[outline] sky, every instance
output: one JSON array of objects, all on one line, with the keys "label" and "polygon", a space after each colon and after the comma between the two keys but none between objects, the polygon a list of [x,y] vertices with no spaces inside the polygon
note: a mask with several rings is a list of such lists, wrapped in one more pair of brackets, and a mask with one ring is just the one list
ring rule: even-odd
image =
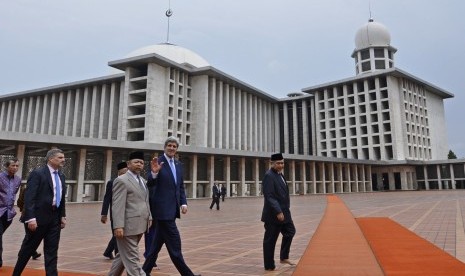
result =
[{"label": "sky", "polygon": [[465,158],[465,129],[464,125],[465,89],[465,0],[295,0],[291,1],[273,0],[101,0],[0,0],[0,95],[104,76],[114,72],[107,62],[123,58],[129,53],[144,46],[167,42],[167,18],[164,12],[171,6],[169,42],[194,51],[216,68],[278,98],[311,86],[355,76],[354,61],[351,57],[356,32],[370,17],[386,26],[391,35],[391,45],[399,50],[395,55],[395,66],[415,76],[454,94],[454,98],[445,100],[445,105],[449,147],[459,158]]}]

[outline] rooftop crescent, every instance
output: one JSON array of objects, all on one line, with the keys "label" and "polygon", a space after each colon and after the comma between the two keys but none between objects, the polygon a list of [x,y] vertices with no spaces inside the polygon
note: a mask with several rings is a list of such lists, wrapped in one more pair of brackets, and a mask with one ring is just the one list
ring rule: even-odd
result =
[{"label": "rooftop crescent", "polygon": [[190,50],[173,44],[167,43],[163,43],[161,44],[151,45],[144,47],[138,49],[128,54],[126,57],[127,58],[145,55],[154,53],[164,57],[173,61],[180,64],[190,64],[190,65],[198,68],[207,66],[211,65],[203,58],[201,56]]}]

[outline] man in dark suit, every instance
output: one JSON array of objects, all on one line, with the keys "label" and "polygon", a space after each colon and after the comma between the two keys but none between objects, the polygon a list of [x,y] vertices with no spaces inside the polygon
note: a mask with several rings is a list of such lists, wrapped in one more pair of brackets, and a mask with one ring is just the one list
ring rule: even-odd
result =
[{"label": "man in dark suit", "polygon": [[212,201],[210,207],[211,210],[216,203],[216,209],[219,210],[219,201],[220,193],[218,187],[216,183],[214,183],[214,186],[212,188]]},{"label": "man in dark suit", "polygon": [[151,172],[148,178],[148,186],[153,186],[155,196],[151,197],[151,211],[156,224],[155,234],[150,251],[143,265],[143,269],[147,275],[150,275],[158,256],[158,254],[163,244],[165,244],[171,259],[173,263],[181,275],[186,276],[190,276],[194,275],[185,262],[181,250],[181,238],[175,222],[176,218],[180,218],[180,212],[187,213],[187,204],[183,180],[182,164],[174,158],[177,152],[179,144],[176,137],[168,137],[164,145],[164,155],[159,158],[153,158],[151,165]]},{"label": "man in dark suit", "polygon": [[65,197],[67,188],[64,175],[59,170],[65,165],[65,159],[63,151],[59,149],[50,149],[46,155],[47,165],[37,169],[31,172],[27,181],[27,186],[24,197],[24,221],[27,225],[29,231],[21,246],[16,264],[13,272],[13,276],[20,276],[28,262],[42,241],[44,244],[44,257],[46,276],[57,276],[57,256],[61,230],[65,227],[66,223]]},{"label": "man in dark suit", "polygon": [[264,266],[265,270],[275,270],[275,266],[274,257],[275,247],[279,233],[283,234],[280,253],[280,262],[284,264],[296,265],[289,260],[289,254],[291,243],[296,231],[292,219],[290,209],[290,199],[288,186],[282,173],[284,169],[284,159],[281,153],[271,155],[271,168],[266,172],[262,182],[264,199],[264,205],[261,219],[264,223],[265,230],[263,242],[263,248]]},{"label": "man in dark suit", "polygon": [[226,187],[225,188],[224,184],[220,184],[222,185],[221,188],[221,193],[222,201],[224,202],[225,197],[227,192]]},{"label": "man in dark suit", "polygon": [[[101,222],[105,224],[108,219],[108,212],[110,208],[110,215],[111,225],[112,237],[109,242],[103,254],[106,257],[110,259],[114,259],[113,252],[114,251],[116,256],[118,252],[115,235],[114,237],[113,232],[113,225],[111,215],[111,211],[112,193],[113,183],[114,179],[110,179],[107,183],[101,211]],[[117,175],[119,176],[127,172],[127,162],[121,162],[117,164]]]}]

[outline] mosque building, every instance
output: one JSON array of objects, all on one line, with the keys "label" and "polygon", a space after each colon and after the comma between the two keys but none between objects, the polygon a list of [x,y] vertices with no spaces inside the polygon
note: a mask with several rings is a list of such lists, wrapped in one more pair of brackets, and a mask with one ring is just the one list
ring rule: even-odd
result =
[{"label": "mosque building", "polygon": [[444,101],[454,95],[394,66],[396,49],[390,45],[390,33],[382,24],[371,20],[356,32],[353,55],[356,76],[305,88],[282,99],[277,98],[217,69],[196,53],[174,44],[164,43],[141,48],[120,59],[108,63],[116,72],[110,75],[0,96],[0,157],[2,161],[15,156],[20,159],[23,182],[34,168],[43,164],[46,151],[55,146],[65,151],[66,163],[64,170],[69,185],[67,199],[73,202],[97,201],[103,198],[105,182],[116,175],[116,164],[126,159],[129,151],[144,150],[147,161],[163,152],[163,143],[168,136],[176,136],[180,143],[179,158],[184,165],[184,177],[187,196],[191,198],[209,197],[213,182],[225,185],[229,196],[259,196],[261,179],[269,164],[269,155],[282,151],[286,161],[285,171],[291,194],[311,194],[365,192],[384,190],[450,189],[465,188],[465,160],[447,160],[448,148],[444,110]]}]

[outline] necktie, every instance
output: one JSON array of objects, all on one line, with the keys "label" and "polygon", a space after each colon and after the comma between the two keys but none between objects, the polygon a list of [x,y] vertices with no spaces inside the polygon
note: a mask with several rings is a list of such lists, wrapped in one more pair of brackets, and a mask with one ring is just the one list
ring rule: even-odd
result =
[{"label": "necktie", "polygon": [[283,175],[282,173],[279,173],[280,178],[281,177],[283,185],[286,186],[287,185]]},{"label": "necktie", "polygon": [[61,186],[60,181],[58,175],[58,171],[54,171],[55,184],[56,188],[56,207],[58,208],[60,204],[61,200]]},{"label": "necktie", "polygon": [[175,182],[177,184],[176,174],[176,170],[175,165],[173,159],[170,159],[169,163],[170,165],[171,171],[172,171]]},{"label": "necktie", "polygon": [[143,189],[144,191],[145,189],[145,187],[141,180],[139,176],[137,176],[137,179],[140,185]]}]

